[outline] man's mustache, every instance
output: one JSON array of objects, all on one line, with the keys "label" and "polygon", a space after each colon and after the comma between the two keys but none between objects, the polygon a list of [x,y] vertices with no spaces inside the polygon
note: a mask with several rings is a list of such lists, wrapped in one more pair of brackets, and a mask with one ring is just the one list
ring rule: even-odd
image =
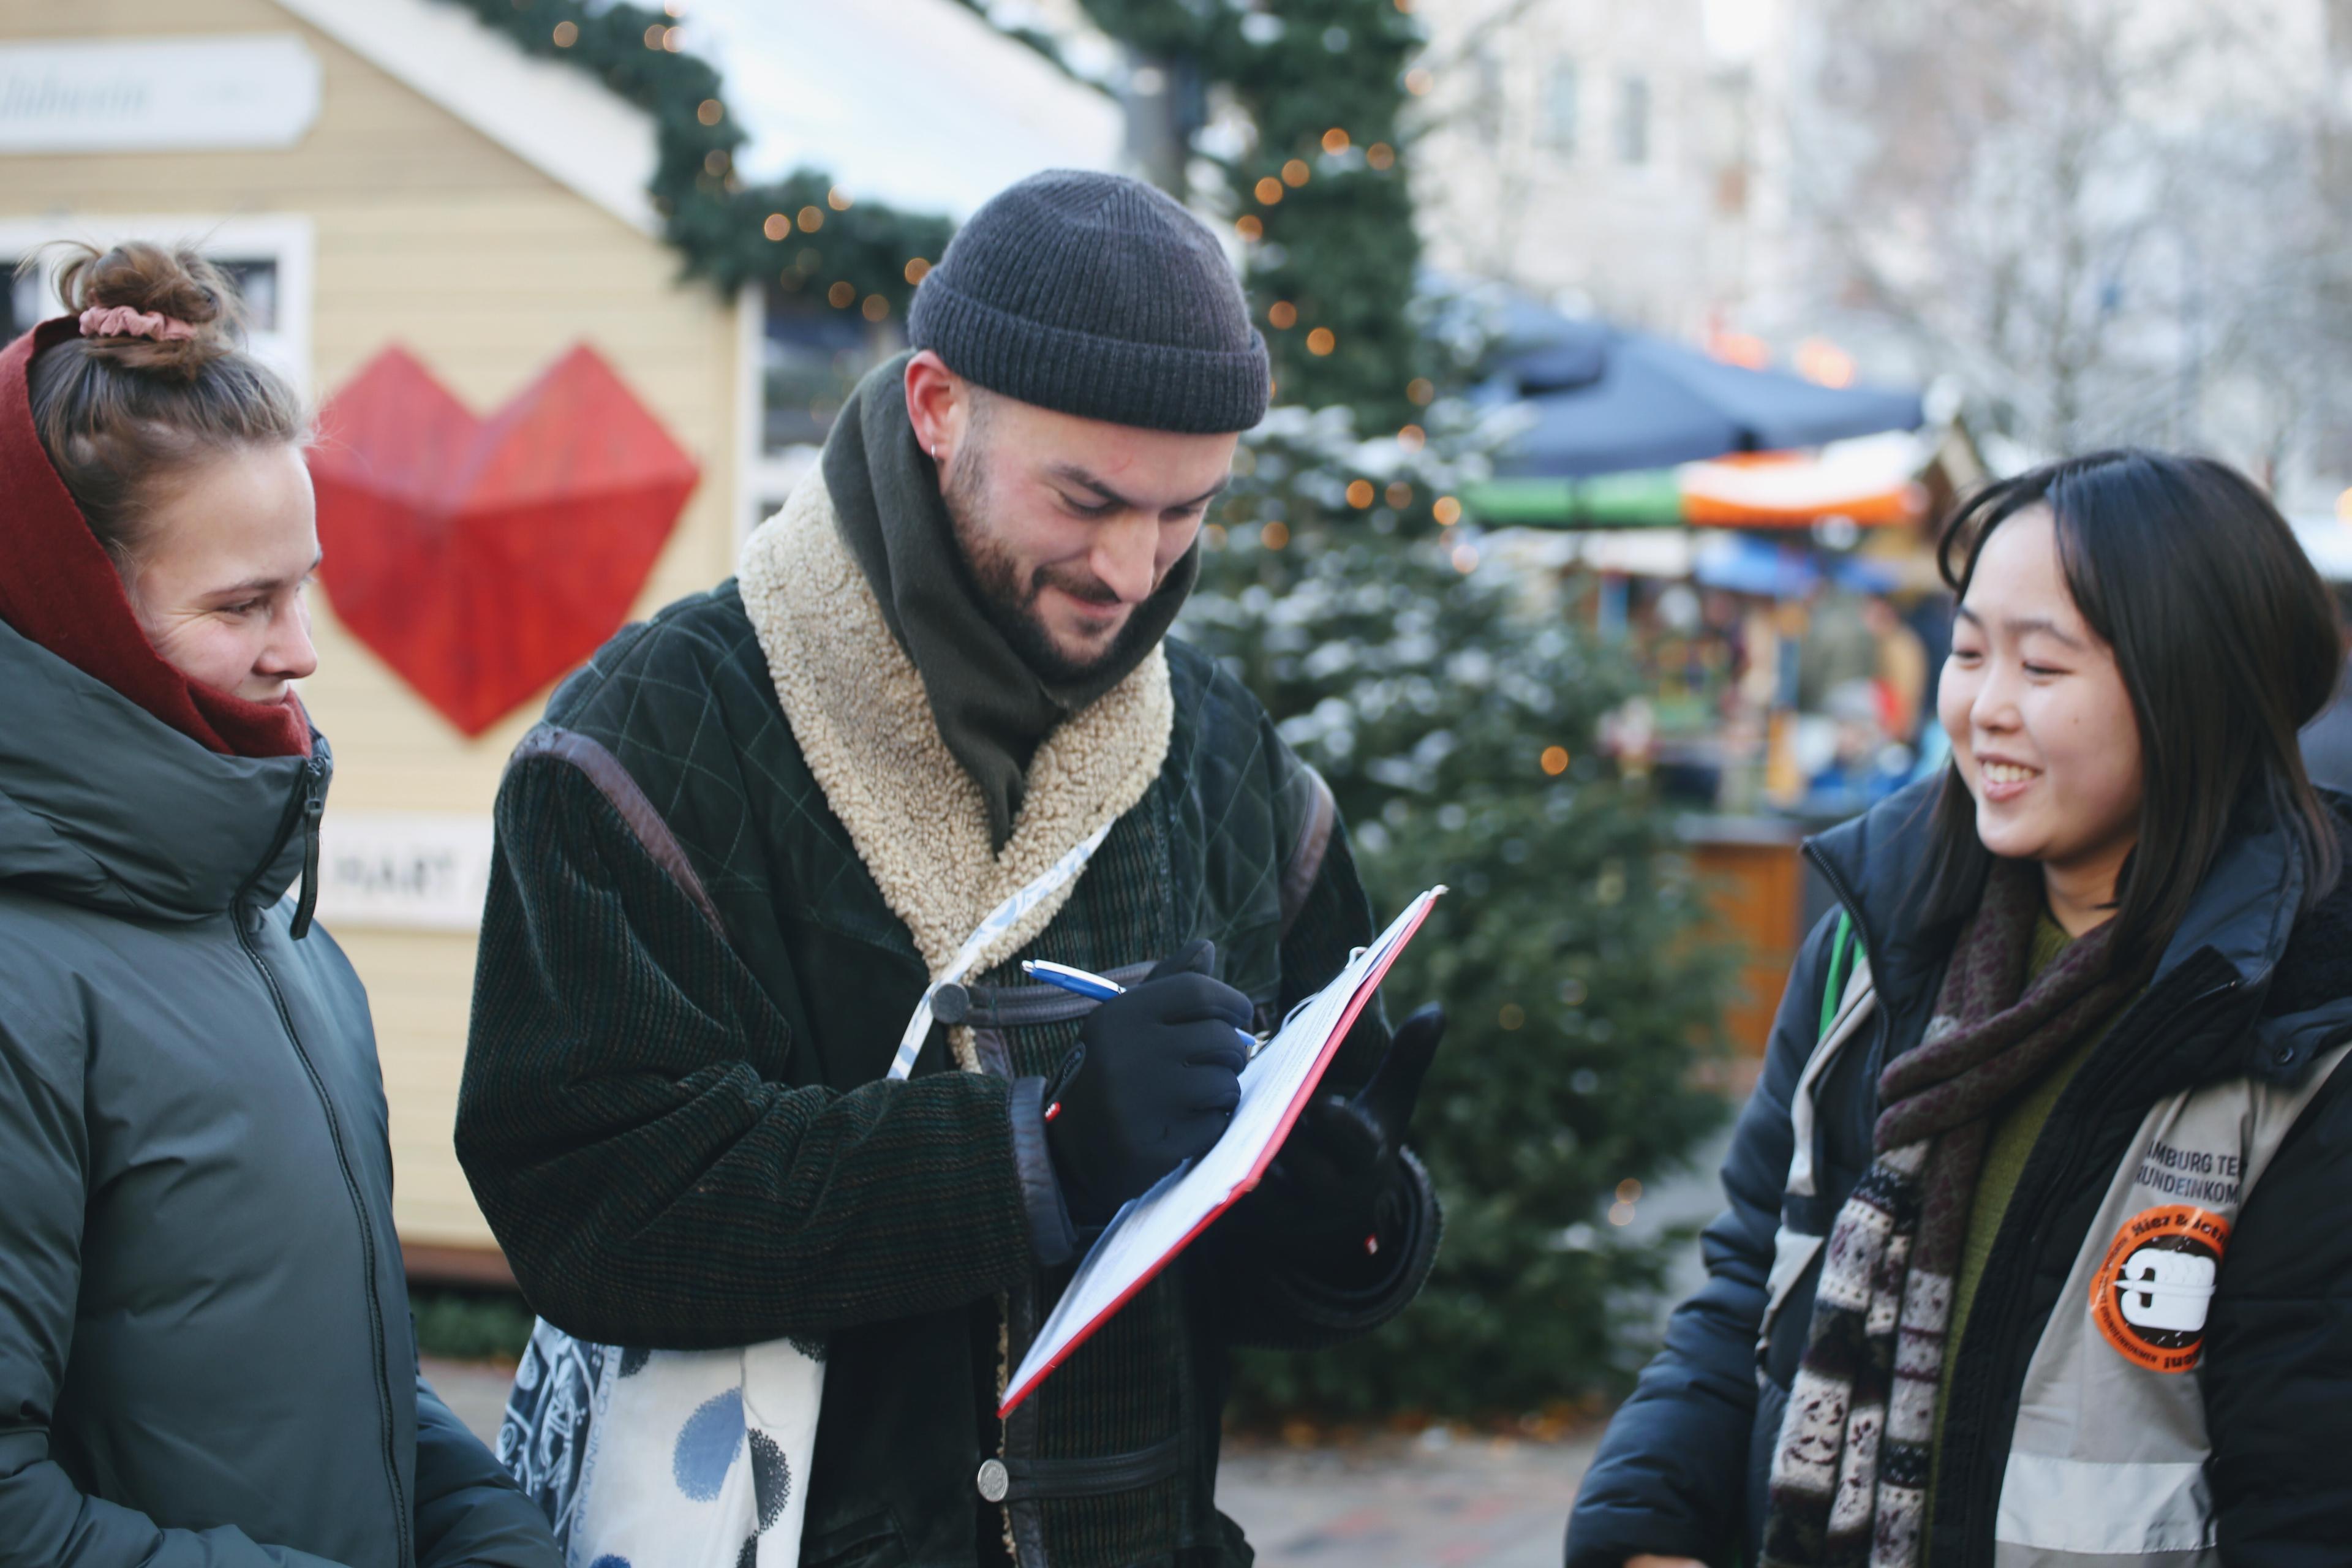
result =
[{"label": "man's mustache", "polygon": [[1116,591],[1089,571],[1069,569],[1056,564],[1038,566],[1033,574],[1030,596],[1032,604],[1045,586],[1052,585],[1086,603],[1105,607],[1114,606],[1123,602]]}]

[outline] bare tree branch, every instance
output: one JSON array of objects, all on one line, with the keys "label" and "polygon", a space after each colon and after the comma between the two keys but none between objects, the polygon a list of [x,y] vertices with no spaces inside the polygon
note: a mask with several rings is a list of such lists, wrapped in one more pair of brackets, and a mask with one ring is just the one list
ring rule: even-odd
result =
[{"label": "bare tree branch", "polygon": [[2304,439],[2322,418],[2343,419],[2325,366],[2347,346],[2352,269],[2336,240],[2352,211],[2352,163],[2324,100],[2327,71],[2294,57],[2263,6],[2186,8],[2153,0],[1815,0],[1802,8],[1809,54],[1791,105],[1795,203],[1818,310],[1846,309],[1887,323],[1962,379],[1997,427],[2047,451],[2126,437],[2194,446],[2224,440],[2260,458]]}]

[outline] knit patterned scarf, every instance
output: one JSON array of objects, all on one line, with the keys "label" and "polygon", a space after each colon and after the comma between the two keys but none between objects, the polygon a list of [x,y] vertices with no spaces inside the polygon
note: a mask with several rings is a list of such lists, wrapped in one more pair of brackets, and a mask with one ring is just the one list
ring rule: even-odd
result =
[{"label": "knit patterned scarf", "polygon": [[2114,921],[2084,934],[2027,985],[2028,952],[2042,902],[2042,876],[2032,862],[1998,861],[1956,951],[1921,1045],[1890,1063],[1881,1074],[1874,1161],[1838,1215],[1826,1244],[1806,1350],[1791,1391],[1770,1471],[1763,1568],[1916,1568],[1920,1562],[1937,1403],[1961,1245],[1992,1115],[2139,986],[2138,974],[2107,974]]}]

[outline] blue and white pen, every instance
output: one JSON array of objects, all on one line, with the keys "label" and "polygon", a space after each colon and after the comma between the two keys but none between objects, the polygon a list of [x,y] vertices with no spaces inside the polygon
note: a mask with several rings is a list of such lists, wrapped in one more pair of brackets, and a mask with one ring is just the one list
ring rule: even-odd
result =
[{"label": "blue and white pen", "polygon": [[[1023,972],[1035,981],[1098,1001],[1106,1001],[1124,994],[1125,988],[1108,978],[1087,971],[1049,961],[1023,961]],[[1247,1031],[1235,1028],[1252,1058],[1262,1047],[1262,1042]]]}]

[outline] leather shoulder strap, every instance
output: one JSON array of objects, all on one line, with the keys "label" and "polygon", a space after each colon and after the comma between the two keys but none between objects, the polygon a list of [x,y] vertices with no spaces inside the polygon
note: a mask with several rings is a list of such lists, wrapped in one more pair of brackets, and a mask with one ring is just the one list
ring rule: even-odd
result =
[{"label": "leather shoulder strap", "polygon": [[1280,931],[1286,938],[1318,880],[1338,819],[1336,800],[1326,780],[1310,765],[1299,763],[1311,790],[1307,815],[1297,840],[1284,865],[1279,884]]},{"label": "leather shoulder strap", "polygon": [[569,764],[585,777],[620,816],[648,856],[688,896],[723,938],[726,930],[715,904],[674,833],[625,765],[606,748],[590,736],[551,725],[540,725],[528,733],[509,761],[509,766],[543,755]]}]

